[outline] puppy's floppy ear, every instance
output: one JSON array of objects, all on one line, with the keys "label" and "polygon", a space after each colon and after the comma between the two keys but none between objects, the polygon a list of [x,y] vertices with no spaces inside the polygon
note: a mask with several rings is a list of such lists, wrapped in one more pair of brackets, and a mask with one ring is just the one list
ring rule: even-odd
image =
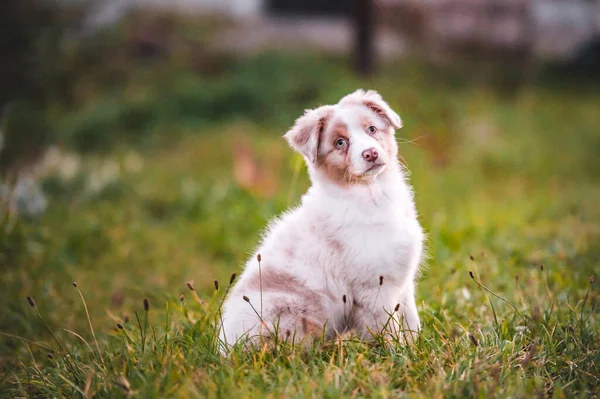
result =
[{"label": "puppy's floppy ear", "polygon": [[300,117],[296,120],[295,124],[284,136],[292,148],[298,152],[304,155],[309,162],[315,162],[317,155],[320,135],[325,127],[327,121],[331,116],[335,106],[327,105],[311,110],[306,110],[304,115]]},{"label": "puppy's floppy ear", "polygon": [[390,124],[394,129],[398,129],[402,127],[402,121],[398,114],[392,110],[390,106],[384,101],[380,94],[373,90],[365,91],[360,89],[344,97],[340,100],[340,104],[345,103],[359,103],[365,105]]}]

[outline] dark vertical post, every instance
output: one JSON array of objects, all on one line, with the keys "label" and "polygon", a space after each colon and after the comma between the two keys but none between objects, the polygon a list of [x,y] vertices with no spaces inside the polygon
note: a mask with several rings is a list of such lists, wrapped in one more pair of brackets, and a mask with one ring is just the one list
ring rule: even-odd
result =
[{"label": "dark vertical post", "polygon": [[354,19],[355,43],[355,60],[357,72],[363,76],[369,76],[373,71],[375,55],[373,49],[373,43],[374,13],[373,0],[354,0],[354,11],[353,15]]}]

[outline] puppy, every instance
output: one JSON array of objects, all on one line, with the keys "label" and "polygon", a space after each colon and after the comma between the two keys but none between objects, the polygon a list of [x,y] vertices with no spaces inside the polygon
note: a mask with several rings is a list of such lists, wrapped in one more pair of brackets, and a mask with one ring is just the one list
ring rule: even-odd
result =
[{"label": "puppy", "polygon": [[312,184],[299,206],[271,223],[259,246],[225,301],[221,329],[221,339],[227,347],[242,338],[274,337],[310,342],[310,338],[324,333],[326,337],[349,331],[367,339],[378,333],[413,338],[421,326],[415,301],[415,278],[421,261],[424,235],[417,218],[412,191],[399,161],[395,130],[402,126],[401,119],[375,91],[359,90],[344,97],[335,105],[326,105],[306,112],[284,136],[292,148],[304,156]]}]

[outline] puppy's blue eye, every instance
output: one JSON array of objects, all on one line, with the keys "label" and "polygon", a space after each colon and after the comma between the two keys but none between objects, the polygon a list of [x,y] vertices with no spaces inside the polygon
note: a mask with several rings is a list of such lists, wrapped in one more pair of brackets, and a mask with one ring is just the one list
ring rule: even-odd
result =
[{"label": "puppy's blue eye", "polygon": [[368,132],[372,134],[373,134],[377,132],[377,128],[374,126],[369,126],[368,128]]},{"label": "puppy's blue eye", "polygon": [[347,140],[342,138],[338,138],[335,142],[335,147],[339,149],[345,147],[347,144]]}]

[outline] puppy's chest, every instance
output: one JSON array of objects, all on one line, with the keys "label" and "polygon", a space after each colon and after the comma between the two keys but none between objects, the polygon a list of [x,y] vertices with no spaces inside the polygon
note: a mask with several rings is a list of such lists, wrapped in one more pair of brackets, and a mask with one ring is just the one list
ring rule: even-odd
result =
[{"label": "puppy's chest", "polygon": [[404,269],[411,262],[415,252],[415,248],[420,247],[422,238],[421,228],[415,219],[390,215],[387,220],[376,223],[371,223],[367,220],[349,221],[330,231],[328,226],[323,226],[320,236],[325,238],[320,242],[324,244],[322,257],[328,259],[333,267],[342,267],[351,272],[353,268],[358,272],[365,272],[370,271],[379,273],[394,272]]}]

